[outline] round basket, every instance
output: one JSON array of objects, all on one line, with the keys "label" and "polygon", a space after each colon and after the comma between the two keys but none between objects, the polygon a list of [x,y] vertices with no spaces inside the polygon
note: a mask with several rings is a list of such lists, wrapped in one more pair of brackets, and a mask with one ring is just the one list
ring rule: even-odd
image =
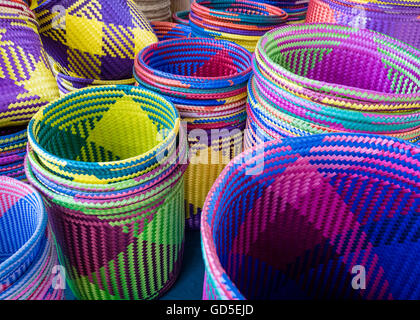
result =
[{"label": "round basket", "polygon": [[0,176],[6,176],[20,180],[24,180],[25,178],[23,163],[24,157],[26,153],[27,137],[27,130],[26,126],[20,126],[16,127],[11,127],[0,129]]},{"label": "round basket", "polygon": [[396,38],[420,49],[420,1],[416,7],[408,5],[404,6],[400,5],[387,5],[367,3],[363,1],[339,0],[311,0],[307,16],[306,22],[311,23],[319,22],[324,23],[335,23],[360,28],[364,28],[380,32]]},{"label": "round basket", "polygon": [[[59,96],[58,88],[48,64],[44,50],[38,34],[38,24],[30,14],[26,14],[29,10],[26,6],[18,2],[12,1],[5,1],[0,4],[0,36],[2,40],[0,44],[0,49],[2,53],[0,57],[0,67],[1,71],[0,80],[0,94],[2,98],[0,104],[0,127],[21,125],[27,123],[40,107],[55,99]],[[11,13],[12,8],[15,13]]]},{"label": "round basket", "polygon": [[205,37],[232,41],[244,47],[252,53],[260,37],[266,32],[286,22],[288,16],[286,12],[279,8],[264,3],[260,3],[244,0],[196,0],[191,5],[191,11],[189,17],[189,24],[192,30],[193,35],[197,37]]},{"label": "round basket", "polygon": [[135,75],[138,85],[162,94],[175,104],[181,115],[183,122],[187,129],[190,151],[189,156],[190,162],[186,175],[185,197],[187,226],[191,229],[199,229],[200,215],[205,198],[211,186],[225,165],[242,150],[242,136],[246,118],[245,104],[246,100],[246,85],[251,74],[251,55],[247,50],[233,43],[222,40],[195,38],[161,41],[142,50],[135,62]]},{"label": "round basket", "polygon": [[9,177],[0,176],[0,209],[0,300],[49,300],[62,299],[64,295],[63,289],[54,289],[52,285],[53,277],[57,277],[52,272],[53,267],[58,264],[56,251],[47,227],[47,215],[41,197],[32,187]]},{"label": "round basket", "polygon": [[175,23],[186,25],[188,26],[189,24],[189,17],[190,11],[188,10],[184,11],[180,11],[173,13],[172,18]]},{"label": "round basket", "polygon": [[[172,286],[179,272],[183,253],[185,215],[184,206],[184,173],[186,169],[187,140],[184,131],[179,130],[179,115],[173,105],[157,94],[136,87],[119,85],[81,89],[62,98],[40,111],[30,125],[29,135],[36,131],[37,140],[30,140],[25,169],[28,179],[44,197],[54,234],[58,245],[60,262],[65,266],[73,293],[80,299],[156,299]],[[48,149],[48,160],[39,145]]]},{"label": "round basket", "polygon": [[202,244],[206,273],[204,292],[204,299],[420,299],[420,243],[417,237],[420,183],[420,149],[416,146],[398,139],[383,136],[348,134],[328,134],[266,142],[248,150],[235,159],[225,168],[207,196],[201,219]]},{"label": "round basket", "polygon": [[272,31],[263,36],[256,50],[253,68],[254,76],[248,87],[248,122],[247,141],[262,142],[288,136],[303,136],[320,133],[339,132],[372,133],[388,135],[415,142],[420,138],[420,73],[420,52],[416,49],[389,37],[372,31],[355,29],[343,26],[323,24],[307,24],[283,27]]},{"label": "round basket", "polygon": [[116,80],[129,79],[132,74],[133,60],[136,53],[146,46],[158,40],[148,22],[132,0],[124,0],[88,1],[75,7],[71,1],[59,0],[46,0],[34,9],[40,24],[40,34],[47,52],[60,66],[68,75],[82,78],[100,80]]}]

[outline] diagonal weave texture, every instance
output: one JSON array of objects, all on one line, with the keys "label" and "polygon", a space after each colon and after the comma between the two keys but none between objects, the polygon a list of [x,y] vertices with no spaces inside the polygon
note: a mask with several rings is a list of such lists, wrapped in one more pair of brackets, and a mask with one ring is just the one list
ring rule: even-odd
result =
[{"label": "diagonal weave texture", "polygon": [[[338,134],[328,134],[268,142],[246,151],[228,165],[213,186],[206,200],[201,223],[202,246],[206,269],[204,298],[212,299],[420,299],[420,241],[419,237],[420,187],[420,147],[394,138],[370,135]],[[365,289],[360,291],[352,285],[355,275],[354,266],[364,267]]]},{"label": "diagonal weave texture", "polygon": [[136,53],[146,46],[157,41],[156,37],[146,18],[142,14],[132,0],[47,0],[34,9],[40,24],[40,33],[47,52],[70,76],[101,80],[118,80],[131,78],[133,62]]}]

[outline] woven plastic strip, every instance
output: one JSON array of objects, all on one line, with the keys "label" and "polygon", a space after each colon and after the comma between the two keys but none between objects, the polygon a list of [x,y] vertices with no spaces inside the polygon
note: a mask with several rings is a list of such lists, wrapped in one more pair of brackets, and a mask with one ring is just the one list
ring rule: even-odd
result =
[{"label": "woven plastic strip", "polygon": [[222,40],[191,38],[187,39],[168,40],[154,44],[142,50],[135,62],[135,75],[138,85],[163,94],[174,103],[179,111],[187,129],[190,152],[190,162],[186,175],[185,195],[187,226],[192,229],[198,229],[200,222],[200,215],[205,198],[214,181],[231,158],[240,153],[242,149],[242,136],[246,118],[245,106],[246,102],[246,85],[251,73],[251,55],[247,50],[233,43]]},{"label": "woven plastic strip", "polygon": [[[420,242],[417,235],[419,225],[418,216],[420,208],[420,149],[416,146],[398,139],[372,135],[330,134],[273,141],[245,151],[225,168],[208,195],[202,215],[201,233],[206,272],[204,299],[413,299],[420,299]],[[365,290],[354,290],[353,280],[356,275],[355,270],[364,275]]]},{"label": "woven plastic strip", "polygon": [[383,6],[382,4],[371,4],[360,1],[357,2],[349,0],[311,0],[309,8],[306,22],[315,23],[313,22],[334,23],[355,27],[371,29],[391,36],[416,47],[420,49],[420,1],[417,7],[410,6],[392,5]]},{"label": "woven plastic strip", "polygon": [[306,15],[308,7],[309,0],[262,0],[261,2],[280,8],[285,11],[288,15],[287,22],[289,24],[301,23],[305,22]]},{"label": "woven plastic strip", "polygon": [[121,80],[102,80],[88,79],[70,76],[63,71],[57,64],[54,64],[52,68],[53,68],[53,72],[55,76],[61,96],[79,89],[90,87],[110,85],[132,85],[136,82],[134,78]]},{"label": "woven plastic strip", "polygon": [[189,16],[190,12],[189,10],[187,11],[181,11],[173,13],[172,18],[175,23],[186,25],[188,26],[189,24]]},{"label": "woven plastic strip", "polygon": [[52,274],[52,268],[58,264],[56,251],[47,228],[47,215],[40,195],[31,187],[14,179],[0,176],[0,300],[49,300],[62,299],[64,295],[63,289],[54,289],[52,285],[52,278],[56,275]]},{"label": "woven plastic strip", "polygon": [[6,176],[20,180],[24,180],[25,178],[23,163],[24,157],[26,152],[27,138],[27,130],[26,126],[21,126],[17,127],[12,127],[0,129],[0,176]]},{"label": "woven plastic strip", "polygon": [[193,36],[230,40],[244,47],[249,51],[253,52],[260,37],[266,32],[286,22],[288,16],[286,12],[276,7],[267,4],[254,2],[245,0],[195,0],[191,5],[190,20],[189,24],[192,30]]},{"label": "woven plastic strip", "polygon": [[[30,141],[25,166],[27,178],[44,196],[55,237],[58,244],[60,262],[65,266],[71,289],[78,299],[151,299],[159,297],[171,287],[179,273],[183,250],[185,217],[184,204],[184,173],[186,169],[187,140],[184,130],[179,131],[179,115],[173,105],[155,93],[130,86],[110,86],[84,89],[71,93],[39,112],[38,132],[55,131],[48,145],[52,156],[57,158],[75,153],[75,146],[87,145],[85,156],[63,171],[53,170]],[[85,163],[87,168],[94,167],[90,176],[78,176]],[[60,126],[61,130],[48,125],[52,122]],[[88,162],[94,159],[104,161],[99,163]],[[113,154],[121,158],[115,161]],[[112,180],[103,178],[113,176]]]},{"label": "woven plastic strip", "polygon": [[133,60],[136,53],[146,46],[157,41],[156,37],[146,18],[142,14],[132,0],[106,0],[102,1],[96,0],[89,1],[85,0],[47,0],[34,9],[40,24],[40,33],[47,52],[60,66],[68,75],[87,79],[106,80],[121,80],[131,78],[132,74]]},{"label": "woven plastic strip", "polygon": [[191,31],[190,27],[182,24],[173,23],[169,22],[157,21],[152,21],[151,24],[154,31],[157,36],[159,41],[182,38],[187,38],[191,37]]},{"label": "woven plastic strip", "polygon": [[318,133],[341,132],[374,133],[388,135],[415,142],[420,138],[420,72],[420,51],[390,37],[368,30],[360,30],[342,26],[323,24],[308,24],[283,27],[272,31],[263,36],[256,50],[253,68],[254,76],[248,87],[248,129],[246,141],[262,142],[287,136],[304,136]]},{"label": "woven plastic strip", "polygon": [[[149,91],[128,86],[121,85],[90,88],[76,91],[50,104],[38,112],[31,121],[28,127],[28,140],[44,166],[53,173],[77,182],[94,183],[115,182],[138,176],[155,168],[164,157],[164,153],[174,147],[179,128],[179,115],[173,105],[160,96]],[[144,134],[139,136],[139,130]]]},{"label": "woven plastic strip", "polygon": [[48,64],[45,53],[38,34],[38,25],[31,15],[27,6],[15,1],[1,1],[0,7],[0,94],[2,98],[0,102],[0,127],[18,125],[27,123],[35,112],[42,106],[58,97],[58,88]]}]

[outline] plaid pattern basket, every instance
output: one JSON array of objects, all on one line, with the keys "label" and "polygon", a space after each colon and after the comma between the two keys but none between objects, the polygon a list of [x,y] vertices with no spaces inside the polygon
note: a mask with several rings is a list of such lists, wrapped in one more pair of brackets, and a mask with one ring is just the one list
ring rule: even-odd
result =
[{"label": "plaid pattern basket", "polygon": [[8,177],[0,176],[0,300],[61,300],[64,295],[63,289],[54,288],[52,281],[55,276],[51,270],[58,264],[56,251],[47,224],[47,216],[44,205],[40,196],[33,188],[19,181]]},{"label": "plaid pattern basket", "polygon": [[135,76],[139,86],[144,87],[164,95],[175,104],[187,129],[190,152],[189,156],[190,162],[186,174],[185,198],[187,226],[192,229],[198,229],[200,224],[200,215],[205,198],[211,186],[229,160],[241,152],[243,130],[245,126],[246,113],[245,109],[246,97],[246,85],[251,73],[251,55],[247,50],[231,42],[220,40],[196,38],[163,41],[152,45],[142,50],[135,62]]},{"label": "plaid pattern basket", "polygon": [[416,7],[408,5],[404,6],[395,4],[384,6],[383,4],[371,3],[367,3],[364,1],[338,0],[311,0],[306,21],[312,23],[316,22],[331,23],[369,29],[383,33],[398,39],[420,49],[420,2],[418,2]]},{"label": "plaid pattern basket", "polygon": [[[401,140],[382,136],[350,134],[325,134],[306,137],[284,139],[261,144],[244,152],[227,166],[213,186],[206,200],[202,216],[201,233],[206,272],[204,291],[204,299],[420,299],[420,243],[418,235],[420,204],[420,147]],[[362,291],[356,284],[366,287]]]},{"label": "plaid pattern basket", "polygon": [[193,35],[199,37],[205,37],[232,41],[242,46],[251,52],[253,52],[260,37],[266,32],[286,22],[288,16],[286,12],[281,9],[268,4],[244,0],[195,0],[191,5],[191,11],[189,17],[189,24],[192,30]]},{"label": "plaid pattern basket", "polygon": [[37,110],[44,105],[58,97],[58,88],[48,64],[46,57],[38,32],[38,24],[34,18],[33,14],[24,3],[18,1],[6,0],[2,0],[0,4],[0,94],[1,98],[0,105],[0,127],[21,125],[26,124]]},{"label": "plaid pattern basket", "polygon": [[254,75],[248,86],[248,118],[245,145],[249,147],[258,143],[289,136],[305,136],[318,133],[341,132],[372,133],[388,135],[415,142],[420,139],[420,51],[395,39],[372,31],[355,29],[343,26],[323,24],[307,24],[282,27],[267,33],[261,38],[256,51],[253,67]]},{"label": "plaid pattern basket", "polygon": [[180,129],[178,112],[172,104],[159,95],[143,89],[122,85],[82,89],[69,94],[42,109],[31,122],[28,129],[29,147],[25,170],[28,179],[44,197],[55,237],[58,245],[60,262],[65,266],[73,293],[80,299],[152,299],[158,297],[171,287],[179,273],[183,251],[185,217],[184,208],[184,182],[183,177],[186,167],[187,140],[184,132]]},{"label": "plaid pattern basket", "polygon": [[117,80],[128,79],[132,77],[133,60],[136,53],[146,46],[157,41],[156,37],[146,18],[142,14],[132,0],[46,0],[34,8],[35,12],[40,23],[40,32],[42,40],[48,53],[68,75],[82,78],[100,80]]}]

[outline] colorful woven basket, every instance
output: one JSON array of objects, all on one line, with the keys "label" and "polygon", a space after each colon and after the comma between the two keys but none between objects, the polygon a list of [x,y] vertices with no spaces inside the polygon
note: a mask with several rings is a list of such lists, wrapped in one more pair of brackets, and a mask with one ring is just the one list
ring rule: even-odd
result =
[{"label": "colorful woven basket", "polygon": [[176,279],[182,261],[185,219],[184,204],[184,182],[183,177],[186,167],[187,142],[185,132],[179,130],[179,116],[174,106],[159,95],[146,90],[130,86],[106,86],[78,90],[43,108],[30,123],[28,131],[30,138],[26,167],[27,179],[43,194],[59,250],[60,261],[66,268],[71,288],[78,299],[150,299],[157,298],[169,289]]},{"label": "colorful woven basket", "polygon": [[53,279],[57,275],[53,273],[53,268],[58,264],[57,253],[51,240],[51,236],[47,226],[47,216],[44,205],[40,196],[33,188],[12,178],[0,176],[0,280],[0,300],[58,300],[64,298],[64,289],[54,289]]},{"label": "colorful woven basket", "polygon": [[323,24],[308,24],[283,27],[272,31],[263,36],[256,50],[253,68],[254,76],[248,86],[248,120],[245,144],[248,147],[262,142],[289,136],[304,136],[319,133],[340,132],[373,133],[388,135],[415,142],[420,139],[420,51],[392,38],[372,31],[355,29],[343,26]]},{"label": "colorful woven basket", "polygon": [[188,10],[184,11],[180,11],[173,13],[172,18],[175,23],[186,25],[188,26],[189,24],[189,17],[190,11]]},{"label": "colorful woven basket", "polygon": [[367,3],[364,1],[338,0],[311,0],[309,8],[306,22],[315,23],[315,22],[334,23],[361,28],[365,28],[383,33],[398,39],[416,47],[420,49],[420,1],[416,7],[412,6],[390,5],[385,6],[381,4]]},{"label": "colorful woven basket", "polygon": [[285,11],[288,15],[287,23],[290,24],[301,23],[305,22],[306,15],[308,7],[309,0],[262,0],[261,2],[280,8]]},{"label": "colorful woven basket", "polygon": [[135,75],[138,85],[162,94],[174,103],[181,115],[183,121],[187,128],[190,151],[190,164],[187,170],[185,192],[187,226],[192,229],[198,229],[200,222],[200,213],[206,196],[211,186],[229,160],[242,151],[242,136],[246,118],[245,104],[246,100],[246,85],[251,74],[251,55],[247,50],[233,43],[222,40],[195,38],[161,41],[142,50],[135,62]]},{"label": "colorful woven basket", "polygon": [[131,78],[132,74],[133,60],[136,53],[146,46],[157,41],[152,29],[147,20],[138,9],[132,0],[107,0],[101,1],[95,0],[91,1],[75,0],[46,0],[34,9],[40,24],[40,34],[47,52],[69,76],[99,80],[121,80]]},{"label": "colorful woven basket", "polygon": [[202,215],[201,233],[206,272],[204,295],[206,299],[420,299],[420,242],[418,238],[420,203],[420,148],[398,139],[382,136],[350,134],[326,134],[307,137],[284,139],[261,144],[244,152],[225,168],[208,195]]},{"label": "colorful woven basket", "polygon": [[38,25],[31,12],[25,4],[17,1],[4,0],[0,4],[0,91],[1,98],[0,105],[0,127],[21,125],[27,123],[35,112],[42,106],[58,97],[58,88],[48,64],[46,57],[38,32]]},{"label": "colorful woven basket", "polygon": [[242,46],[251,52],[253,52],[260,37],[266,32],[285,23],[288,16],[286,12],[279,8],[267,4],[244,0],[195,0],[191,5],[191,10],[189,18],[189,24],[192,30],[192,34],[197,37],[205,37],[232,41]]},{"label": "colorful woven basket", "polygon": [[191,27],[181,24],[174,23],[161,21],[151,21],[151,25],[154,31],[157,36],[159,41],[169,40],[172,39],[187,38],[191,37]]}]

